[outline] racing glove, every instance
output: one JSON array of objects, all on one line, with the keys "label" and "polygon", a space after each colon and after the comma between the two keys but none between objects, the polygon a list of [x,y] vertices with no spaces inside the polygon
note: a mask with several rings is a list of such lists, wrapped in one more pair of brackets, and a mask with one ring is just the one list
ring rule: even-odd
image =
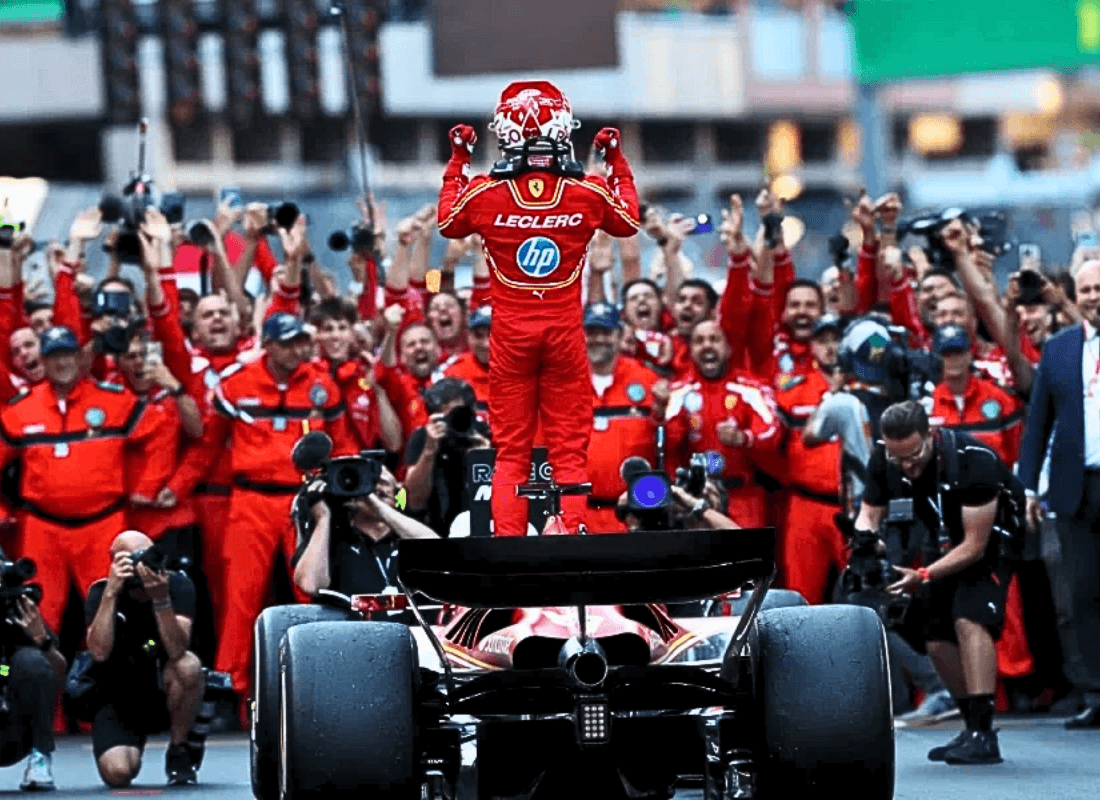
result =
[{"label": "racing glove", "polygon": [[468,170],[471,160],[473,148],[477,140],[477,136],[474,128],[468,125],[457,125],[450,130],[449,135],[452,151],[451,158],[444,173],[444,178],[453,177],[463,177]]},{"label": "racing glove", "polygon": [[632,172],[626,159],[621,150],[622,137],[619,130],[611,127],[605,127],[598,132],[594,139],[593,146],[601,155],[609,170],[609,178],[633,177]]}]

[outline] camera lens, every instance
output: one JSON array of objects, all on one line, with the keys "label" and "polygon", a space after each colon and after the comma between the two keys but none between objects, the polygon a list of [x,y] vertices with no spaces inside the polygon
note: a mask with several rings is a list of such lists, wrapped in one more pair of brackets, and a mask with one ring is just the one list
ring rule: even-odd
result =
[{"label": "camera lens", "polygon": [[334,251],[342,251],[347,249],[349,245],[349,238],[344,231],[335,231],[329,236],[328,243],[329,248]]},{"label": "camera lens", "polygon": [[343,493],[353,494],[358,490],[360,484],[358,471],[350,467],[342,467],[335,472],[332,483],[337,490]]},{"label": "camera lens", "polygon": [[447,421],[450,431],[454,434],[460,436],[468,435],[472,430],[474,422],[474,415],[472,410],[465,406],[459,406],[451,411],[447,417]]},{"label": "camera lens", "polygon": [[278,206],[274,213],[275,222],[281,227],[288,230],[294,225],[299,215],[299,208],[293,203],[287,202]]}]

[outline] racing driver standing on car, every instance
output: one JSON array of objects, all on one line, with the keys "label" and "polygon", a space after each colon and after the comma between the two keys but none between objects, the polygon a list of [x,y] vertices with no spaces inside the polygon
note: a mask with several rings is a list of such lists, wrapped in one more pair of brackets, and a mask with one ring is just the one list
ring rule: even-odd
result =
[{"label": "racing driver standing on car", "polygon": [[[555,481],[562,484],[585,483],[593,401],[582,321],[581,276],[589,243],[598,228],[620,238],[634,235],[640,226],[637,197],[632,172],[620,149],[621,137],[617,129],[603,128],[593,142],[607,165],[608,179],[586,174],[573,157],[570,136],[575,124],[567,98],[550,82],[514,82],[503,91],[490,129],[497,135],[504,157],[489,174],[468,178],[475,131],[464,124],[451,129],[452,156],[444,173],[438,211],[441,235],[455,240],[479,233],[490,269],[493,330],[490,346],[490,420],[497,448],[492,497],[495,536],[522,536],[527,530],[527,502],[514,493],[530,472],[532,444],[541,422]],[[561,521],[547,523],[549,532],[577,533],[587,508],[584,496],[561,497]]]}]

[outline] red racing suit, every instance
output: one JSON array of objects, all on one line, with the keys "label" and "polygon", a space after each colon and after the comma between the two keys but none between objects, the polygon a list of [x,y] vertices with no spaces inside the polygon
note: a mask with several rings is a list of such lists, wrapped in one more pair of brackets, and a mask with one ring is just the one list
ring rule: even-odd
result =
[{"label": "red racing suit", "polygon": [[[581,276],[589,243],[597,229],[618,237],[632,236],[639,228],[638,203],[633,177],[624,159],[617,162],[608,181],[596,176],[568,177],[544,171],[531,171],[505,181],[480,174],[471,181],[463,173],[463,162],[453,157],[445,172],[438,208],[439,229],[444,237],[456,239],[479,233],[490,269],[493,316],[490,358],[492,389],[489,402],[497,453],[492,495],[492,510],[496,535],[522,536],[527,528],[527,500],[515,496],[515,487],[527,480],[531,467],[531,451],[538,425],[545,433],[554,480],[565,485],[587,481],[587,452],[592,415],[592,394],[589,384],[589,368],[582,325]],[[573,533],[583,521],[586,509],[584,496],[562,497],[563,524]]]},{"label": "red racing suit", "polygon": [[[673,476],[675,468],[687,466],[692,454],[706,452],[715,454],[721,466],[720,481],[729,492],[728,515],[743,528],[764,526],[766,513],[765,492],[753,479],[764,452],[778,445],[780,426],[774,394],[768,385],[744,371],[730,366],[719,378],[712,380],[699,376],[690,381],[673,384],[666,414],[666,466]],[[735,424],[748,436],[744,447],[732,447],[721,442],[717,429],[719,424],[727,421]]]}]

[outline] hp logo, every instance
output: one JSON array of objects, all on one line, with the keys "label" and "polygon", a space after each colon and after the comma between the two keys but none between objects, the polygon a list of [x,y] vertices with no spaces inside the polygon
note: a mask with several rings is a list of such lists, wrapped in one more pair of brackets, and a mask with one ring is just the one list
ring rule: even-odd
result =
[{"label": "hp logo", "polygon": [[528,239],[519,246],[516,257],[517,265],[528,276],[538,278],[546,277],[555,271],[560,264],[561,258],[559,249],[555,242],[546,237],[536,236]]}]

